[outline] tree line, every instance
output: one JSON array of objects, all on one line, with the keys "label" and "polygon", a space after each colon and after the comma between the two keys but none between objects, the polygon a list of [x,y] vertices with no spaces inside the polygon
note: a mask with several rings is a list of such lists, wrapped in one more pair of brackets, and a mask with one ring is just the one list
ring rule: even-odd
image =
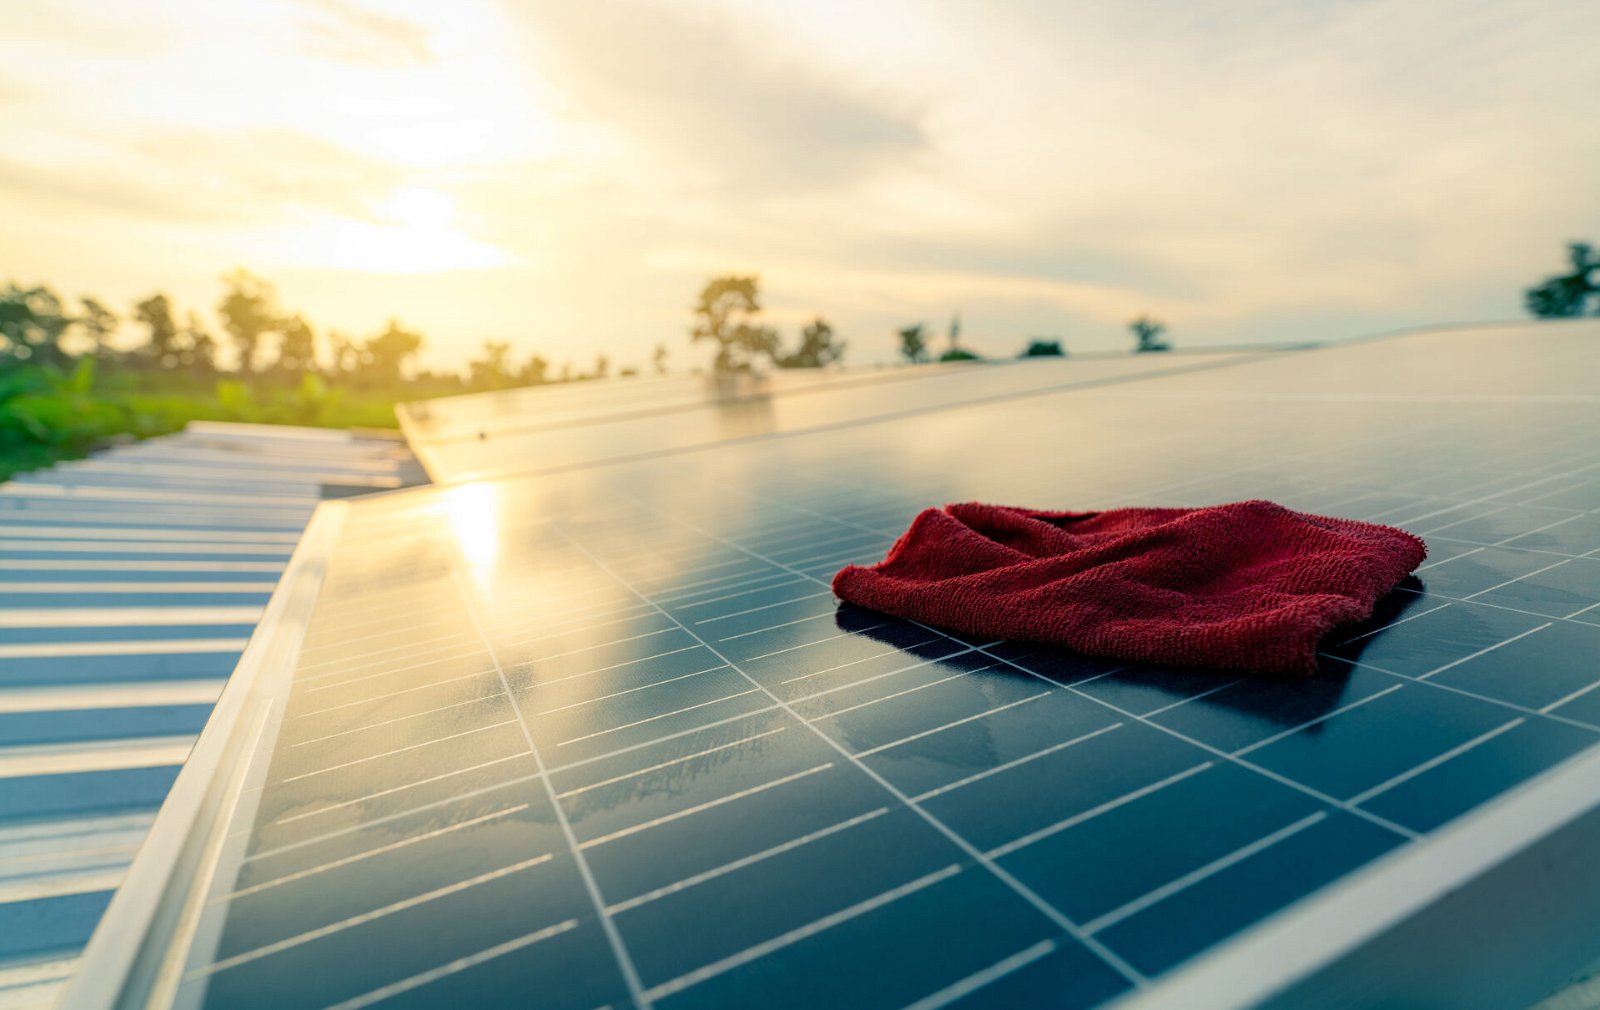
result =
[{"label": "tree line", "polygon": [[[274,285],[242,268],[221,277],[223,291],[214,308],[222,332],[213,332],[195,310],[180,311],[168,294],[157,292],[130,305],[125,316],[112,309],[106,300],[86,294],[71,302],[46,285],[25,287],[11,280],[0,291],[0,370],[31,366],[64,371],[81,359],[134,372],[171,373],[199,380],[230,379],[256,385],[294,386],[308,377],[365,390],[390,390],[409,380],[434,388],[493,389],[550,382],[602,378],[609,374],[609,361],[601,355],[590,370],[564,364],[558,369],[540,355],[514,361],[509,342],[487,340],[461,373],[431,371],[417,365],[425,340],[423,334],[392,317],[380,331],[360,339],[333,328],[321,334],[303,312],[284,309]],[[120,339],[126,323],[139,330],[142,339],[128,347]]]},{"label": "tree line", "polygon": [[[832,326],[819,314],[803,328],[791,350],[777,330],[763,322],[758,276],[750,275],[725,275],[709,280],[692,308],[693,322],[689,331],[692,342],[709,341],[715,350],[711,368],[718,372],[749,371],[764,363],[779,368],[824,367],[842,360],[847,344],[837,337]],[[960,343],[961,325],[959,314],[951,316],[942,352],[934,353],[932,328],[920,321],[896,330],[898,355],[908,364],[978,360],[983,356]],[[1171,345],[1160,339],[1166,325],[1143,315],[1127,324],[1135,340],[1134,351],[1140,353],[1168,351]],[[1030,339],[1017,357],[1063,357],[1067,352],[1058,338],[1038,337]],[[665,347],[660,347],[657,355],[665,355]]]}]

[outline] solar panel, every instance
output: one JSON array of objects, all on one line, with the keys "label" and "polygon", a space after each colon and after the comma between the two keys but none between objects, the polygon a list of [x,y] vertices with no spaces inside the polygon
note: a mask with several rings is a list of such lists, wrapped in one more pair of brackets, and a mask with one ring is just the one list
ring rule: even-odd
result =
[{"label": "solar panel", "polygon": [[583,383],[566,391],[562,409],[523,411],[523,405],[538,401],[538,389],[452,398],[401,408],[400,417],[419,459],[436,481],[454,481],[656,456],[733,440],[751,439],[979,403],[990,400],[1208,368],[1238,357],[1231,352],[1205,352],[1181,355],[1008,361],[855,371],[793,370],[766,377],[728,376],[716,381],[699,377],[647,381],[637,399],[627,396],[634,383],[620,382],[599,387],[591,400]]},{"label": "solar panel", "polygon": [[[1428,335],[1255,360],[1132,383],[1041,393],[1026,379],[960,410],[940,392],[918,409],[859,414],[858,422],[646,460],[324,504],[146,848],[93,945],[67,1005],[314,1008],[433,1006],[907,1008],[1345,1005],[1378,984],[1406,1006],[1517,1006],[1595,954],[1600,714],[1600,471],[1592,324]],[[1043,647],[974,639],[838,605],[827,586],[837,566],[878,559],[921,506],[970,498],[1065,507],[1204,503],[1249,498],[1408,527],[1431,544],[1426,566],[1367,622],[1328,641],[1319,677],[1304,683],[1119,664]]]},{"label": "solar panel", "polygon": [[[0,484],[0,1007],[54,1007],[81,953],[209,714],[325,486],[384,488],[414,474],[415,466],[393,439],[252,427],[205,425],[196,430],[98,453]],[[296,498],[284,507],[263,507],[262,491]]]}]

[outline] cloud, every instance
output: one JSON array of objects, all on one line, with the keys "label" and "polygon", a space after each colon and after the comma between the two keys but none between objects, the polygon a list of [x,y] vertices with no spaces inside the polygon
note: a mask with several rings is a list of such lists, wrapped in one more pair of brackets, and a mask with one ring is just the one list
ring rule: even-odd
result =
[{"label": "cloud", "polygon": [[305,26],[304,50],[311,55],[340,62],[379,67],[399,67],[430,63],[434,59],[427,30],[411,21],[372,10],[350,0],[299,0],[302,6],[315,13],[316,18]]},{"label": "cloud", "polygon": [[927,137],[918,116],[902,104],[847,83],[814,54],[791,54],[768,44],[730,14],[683,4],[646,3],[639,0],[541,1],[511,4],[512,13],[524,26],[549,81],[576,117],[601,121],[656,159],[639,167],[652,174],[667,166],[722,192],[824,187],[857,179],[886,164],[900,162],[926,147]]},{"label": "cloud", "polygon": [[0,193],[27,194],[31,200],[52,200],[122,216],[153,219],[178,224],[277,224],[298,210],[371,220],[373,200],[408,179],[408,173],[399,167],[365,157],[309,135],[274,129],[223,131],[169,128],[150,131],[124,143],[108,142],[63,162],[0,159]]}]

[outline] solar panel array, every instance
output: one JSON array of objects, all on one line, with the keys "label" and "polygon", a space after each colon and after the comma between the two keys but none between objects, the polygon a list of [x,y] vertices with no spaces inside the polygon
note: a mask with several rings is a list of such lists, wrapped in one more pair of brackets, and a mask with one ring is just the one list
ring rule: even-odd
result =
[{"label": "solar panel array", "polygon": [[851,371],[801,369],[766,376],[678,377],[567,386],[546,392],[536,389],[472,395],[401,406],[401,425],[424,467],[437,479],[466,480],[663,456],[728,442],[754,440],[1031,395],[1205,369],[1240,358],[1239,351],[1163,355],[1057,358]]},{"label": "solar panel array", "polygon": [[188,431],[98,453],[93,458],[20,475],[0,488],[0,1005],[11,1010],[52,1005],[206,719],[300,535],[325,488],[370,490],[398,487],[415,468],[403,446],[388,440],[312,430],[201,424]]},{"label": "solar panel array", "polygon": [[[1137,992],[1298,901],[1423,843],[1600,743],[1600,468],[1591,326],[1433,334],[1260,359],[1125,384],[1044,392],[1019,380],[1017,395],[628,463],[351,501],[293,660],[257,684],[221,816],[199,823],[216,856],[192,877],[187,925],[150,942],[168,969],[161,1002],[193,1007],[355,1008],[452,1005],[570,1007],[1095,1007]],[[1027,644],[976,640],[838,605],[827,583],[840,564],[877,560],[920,507],[968,498],[1078,508],[1252,499],[1404,526],[1429,540],[1430,560],[1368,623],[1330,638],[1319,677],[1300,683],[1120,664]]]}]

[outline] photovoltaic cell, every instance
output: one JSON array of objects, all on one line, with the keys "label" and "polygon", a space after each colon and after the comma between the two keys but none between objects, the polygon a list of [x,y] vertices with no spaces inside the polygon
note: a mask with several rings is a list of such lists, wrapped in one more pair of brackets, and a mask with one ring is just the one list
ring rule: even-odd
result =
[{"label": "photovoltaic cell", "polygon": [[[242,758],[217,776],[237,783],[201,830],[216,854],[194,874],[190,923],[157,944],[174,968],[166,1000],[184,1007],[352,1008],[456,1005],[568,1007],[1095,1007],[1140,990],[1302,899],[1416,846],[1600,741],[1600,585],[1584,574],[1600,556],[1600,452],[1585,330],[1556,328],[1535,334],[1455,333],[1273,357],[1217,370],[924,413],[638,462],[389,495],[336,505],[342,523],[301,638],[284,664],[263,671],[237,725]],[[1211,503],[1259,496],[1300,509],[1406,526],[1430,542],[1430,560],[1365,623],[1330,637],[1317,678],[1299,683],[1121,664],[1028,644],[971,639],[839,605],[827,587],[840,564],[878,560],[920,507],[971,498],[1062,507]]]},{"label": "photovoltaic cell", "polygon": [[[1214,352],[1169,356],[1118,356],[1068,360],[1054,359],[845,372],[803,369],[766,377],[734,376],[719,382],[699,376],[605,384],[588,410],[553,410],[520,416],[517,408],[540,400],[537,389],[468,396],[402,407],[399,416],[415,451],[436,481],[456,481],[663,455],[735,440],[745,440],[987,402],[991,400],[1204,369],[1242,357],[1237,353]],[[569,400],[585,394],[584,386],[553,391]]]}]

